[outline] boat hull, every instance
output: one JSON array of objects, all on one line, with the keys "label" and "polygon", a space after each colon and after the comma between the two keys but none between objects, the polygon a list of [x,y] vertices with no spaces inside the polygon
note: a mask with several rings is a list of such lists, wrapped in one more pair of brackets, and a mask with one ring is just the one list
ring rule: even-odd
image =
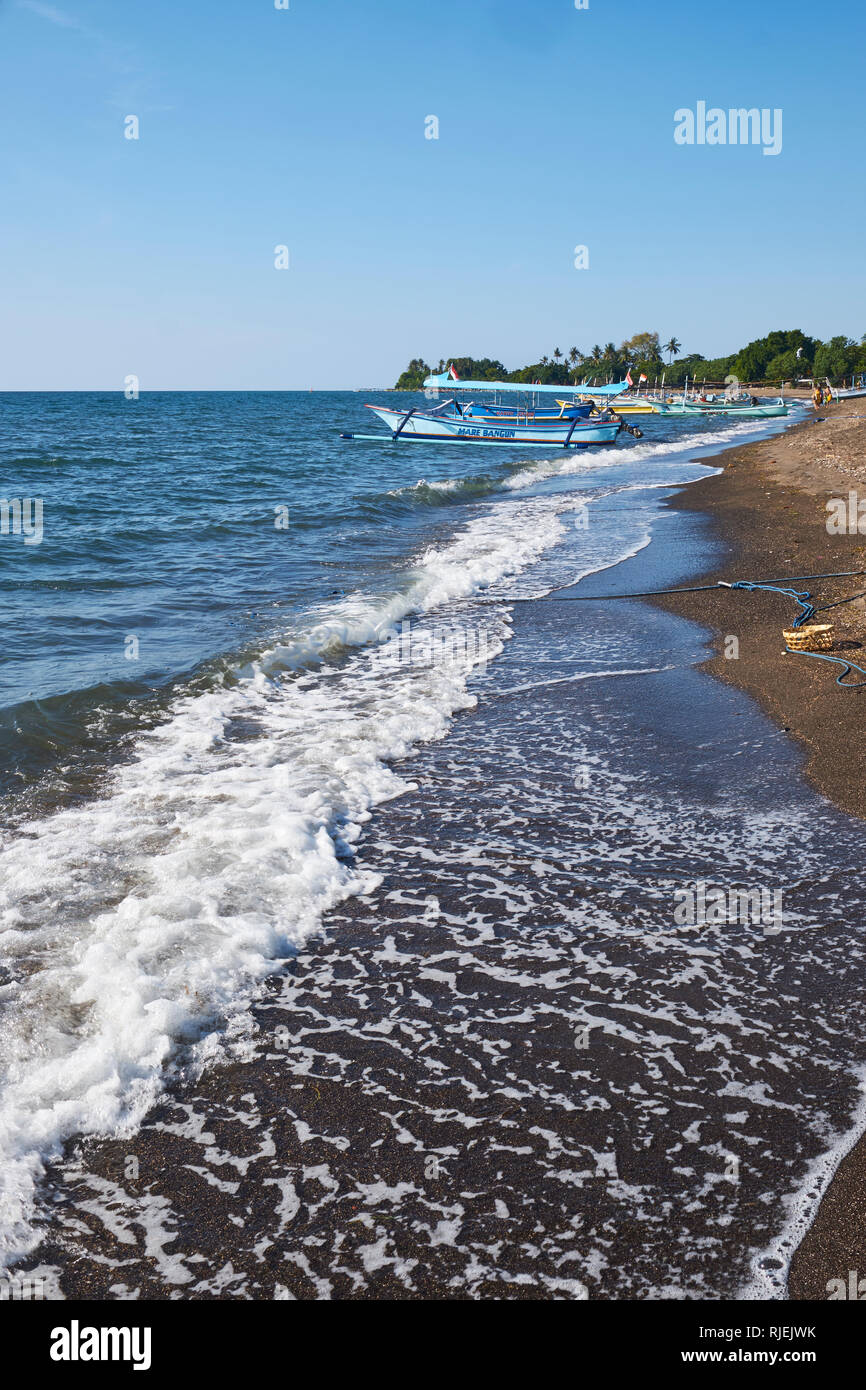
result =
[{"label": "boat hull", "polygon": [[761,406],[727,407],[709,404],[702,406],[667,405],[661,408],[660,414],[691,417],[696,416],[714,416],[728,418],[746,418],[759,419],[784,417],[788,415],[788,405],[782,404]]},{"label": "boat hull", "polygon": [[499,422],[489,423],[454,416],[414,413],[407,418],[405,412],[384,407],[368,406],[399,439],[443,442],[490,443],[515,443],[557,447],[575,448],[614,443],[621,427],[619,421],[568,420],[526,425],[507,424]]}]

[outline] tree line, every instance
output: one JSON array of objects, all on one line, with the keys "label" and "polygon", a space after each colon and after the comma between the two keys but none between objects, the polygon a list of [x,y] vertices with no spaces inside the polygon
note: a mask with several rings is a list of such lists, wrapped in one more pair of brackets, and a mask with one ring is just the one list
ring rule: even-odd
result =
[{"label": "tree line", "polygon": [[396,383],[395,390],[420,390],[427,375],[444,371],[452,362],[460,378],[568,385],[594,379],[598,381],[621,380],[629,368],[636,386],[641,373],[647,376],[650,385],[664,377],[666,386],[681,386],[686,379],[722,383],[731,375],[745,383],[777,385],[807,377],[829,378],[835,385],[866,370],[866,333],[858,343],[846,336],[836,336],[825,342],[797,330],[778,330],[725,357],[709,359],[698,353],[682,354],[682,345],[674,335],[663,345],[657,333],[638,333],[619,344],[594,345],[587,353],[575,346],[564,352],[559,346],[539,361],[510,371],[498,359],[461,357],[442,358],[434,368],[421,358],[413,359]]}]

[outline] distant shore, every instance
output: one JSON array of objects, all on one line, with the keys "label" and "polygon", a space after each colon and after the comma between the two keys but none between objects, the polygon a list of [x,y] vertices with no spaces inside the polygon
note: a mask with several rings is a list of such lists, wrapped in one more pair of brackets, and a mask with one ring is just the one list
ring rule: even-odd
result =
[{"label": "distant shore", "polygon": [[[730,553],[722,566],[699,581],[769,578],[866,569],[866,536],[828,534],[826,504],[830,498],[847,498],[851,491],[866,499],[866,402],[854,399],[831,406],[784,434],[726,452],[717,459],[725,471],[684,490],[669,504],[677,509],[710,513]],[[698,621],[715,632],[715,652],[705,667],[720,679],[747,691],[804,750],[804,773],[819,792],[856,817],[866,818],[866,690],[841,690],[834,679],[844,668],[785,653],[781,629],[791,626],[795,604],[777,596],[759,592],[734,595],[724,590],[656,600],[661,606]],[[866,1276],[866,1233],[862,1219],[866,1193],[866,1135],[843,1158],[822,1199],[816,1217],[792,1260],[788,1285],[791,1299],[828,1299],[827,1283],[854,1270]],[[835,628],[836,655],[846,655],[866,666],[866,597],[829,612]],[[794,587],[811,590],[815,604],[830,603],[866,588],[866,576],[846,579],[804,581]],[[739,658],[725,659],[726,638],[738,637]]]}]

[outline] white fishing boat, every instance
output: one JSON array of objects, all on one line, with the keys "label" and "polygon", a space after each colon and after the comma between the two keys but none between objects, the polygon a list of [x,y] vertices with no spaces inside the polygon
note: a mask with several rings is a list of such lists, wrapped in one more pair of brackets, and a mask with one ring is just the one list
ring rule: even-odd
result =
[{"label": "white fishing boat", "polygon": [[[341,438],[463,443],[519,447],[576,449],[596,445],[613,444],[622,429],[639,437],[640,432],[604,408],[627,388],[626,382],[608,384],[600,387],[548,385],[538,383],[461,380],[452,366],[447,372],[431,375],[423,382],[426,396],[440,391],[483,392],[495,398],[489,406],[470,406],[452,398],[437,406],[413,406],[405,410],[367,405],[390,430],[390,436],[343,432]],[[538,398],[550,394],[561,397],[572,394],[573,400],[557,400],[558,410],[544,409]],[[595,403],[596,413],[588,417],[581,396]],[[507,408],[498,398],[508,397]]]},{"label": "white fishing boat", "polygon": [[788,406],[780,396],[778,402],[762,403],[753,404],[739,401],[727,402],[721,399],[715,402],[688,401],[663,405],[660,409],[661,415],[698,416],[722,416],[726,418],[745,418],[762,419],[788,416]]},{"label": "white fishing boat", "polygon": [[788,407],[783,398],[779,397],[777,402],[761,401],[755,396],[742,389],[735,394],[711,392],[707,394],[693,383],[691,393],[687,377],[680,400],[670,399],[659,406],[658,414],[667,415],[694,416],[716,416],[763,419],[788,416]]},{"label": "white fishing boat", "polygon": [[463,416],[452,412],[450,403],[427,410],[413,407],[406,411],[371,405],[366,406],[389,428],[390,437],[343,432],[341,438],[365,438],[415,441],[510,445],[526,447],[557,447],[569,449],[614,443],[623,425],[620,419],[603,416],[592,418],[579,416],[537,420],[529,419],[526,423],[500,422]]}]

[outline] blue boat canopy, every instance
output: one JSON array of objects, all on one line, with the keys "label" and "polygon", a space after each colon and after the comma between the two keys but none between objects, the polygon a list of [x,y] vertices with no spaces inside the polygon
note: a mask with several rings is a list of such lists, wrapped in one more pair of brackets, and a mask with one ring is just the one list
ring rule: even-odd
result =
[{"label": "blue boat canopy", "polygon": [[610,397],[619,395],[628,389],[628,383],[624,381],[599,386],[551,384],[537,384],[525,382],[510,382],[456,379],[448,371],[438,374],[431,374],[424,382],[424,388],[449,389],[453,391],[479,390],[530,394],[541,393],[555,394],[562,396],[570,394],[578,395]]}]

